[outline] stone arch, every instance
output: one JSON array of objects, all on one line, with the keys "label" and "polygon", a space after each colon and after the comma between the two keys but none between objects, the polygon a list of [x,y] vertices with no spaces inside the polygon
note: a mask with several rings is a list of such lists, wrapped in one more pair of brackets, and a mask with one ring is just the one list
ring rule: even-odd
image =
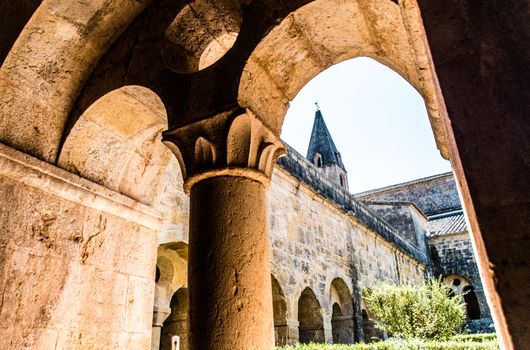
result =
[{"label": "stone arch", "polygon": [[429,61],[427,49],[423,41],[410,37],[406,26],[417,26],[421,31],[421,23],[413,16],[403,13],[399,6],[393,2],[384,0],[368,1],[361,0],[344,2],[339,0],[315,0],[290,13],[260,41],[248,59],[241,76],[238,94],[238,101],[241,106],[249,108],[267,120],[267,124],[275,130],[279,130],[290,101],[306,83],[318,74],[333,65],[348,59],[365,56],[373,59],[387,66],[399,74],[413,86],[424,98],[438,146],[445,158],[447,154],[444,143],[445,137],[445,129],[441,120],[444,110],[434,79]]},{"label": "stone arch", "polygon": [[180,337],[180,349],[185,350],[189,349],[188,332],[189,334],[189,289],[184,287],[178,289],[173,295],[171,299],[170,306],[171,311],[167,319],[164,321],[161,332],[160,346],[160,350],[172,350],[172,337],[176,335]]},{"label": "stone arch", "polygon": [[365,300],[361,297],[360,307],[360,311],[362,324],[362,328],[364,340],[365,343],[368,343],[382,340],[386,338],[385,333],[376,326],[376,318],[370,310],[366,304]]},{"label": "stone arch", "polygon": [[[157,349],[161,343],[161,328],[167,319],[174,311],[171,304],[175,302],[175,292],[183,288],[187,289],[188,251],[188,245],[184,242],[174,242],[160,245],[158,249],[156,268],[159,273],[159,277],[155,284],[153,315],[152,349]],[[183,322],[182,313],[180,313],[179,320]],[[178,323],[180,328],[180,326],[185,324]],[[170,341],[166,339],[166,343]]]},{"label": "stone arch", "polygon": [[40,3],[39,1],[28,1],[6,2],[0,3],[0,31],[2,34],[2,39],[0,42],[0,66],[1,66],[5,58],[24,27],[38,7]]},{"label": "stone arch", "polygon": [[287,322],[287,305],[285,296],[283,291],[277,279],[271,274],[272,292],[273,312],[274,324],[275,338],[275,342],[277,346],[286,345],[289,340],[289,330]]},{"label": "stone arch", "polygon": [[302,292],[298,301],[299,339],[300,343],[307,343],[311,342],[320,343],[324,342],[325,338],[323,324],[323,319],[320,304],[315,294],[311,288],[306,287]]},{"label": "stone arch", "polygon": [[89,2],[75,5],[65,1],[44,0],[35,11],[9,51],[0,70],[0,94],[3,98],[0,108],[0,114],[4,117],[0,133],[0,140],[5,143],[51,163],[55,162],[68,115],[76,99],[98,60],[135,17],[149,5],[151,1],[138,1],[120,0],[109,2]]},{"label": "stone arch", "polygon": [[164,107],[159,98],[151,90],[138,86],[127,86],[106,94],[90,106],[80,117],[67,136],[61,149],[58,164],[62,168],[144,203],[155,206],[157,199],[161,196],[160,187],[168,175],[166,169],[169,163],[176,161],[169,150],[161,143],[161,131],[168,127]]},{"label": "stone arch", "polygon": [[467,278],[460,275],[449,275],[442,280],[443,284],[450,289],[452,295],[458,295],[462,297],[464,301],[466,308],[466,312],[467,318],[471,320],[480,319],[481,315],[480,308],[476,293],[473,285]]},{"label": "stone arch", "polygon": [[340,343],[345,344],[354,343],[354,331],[355,327],[354,316],[353,298],[350,290],[342,278],[334,278],[330,287],[330,303],[332,306],[332,316],[331,321],[333,341],[334,345]]},{"label": "stone arch", "polygon": [[369,312],[366,308],[363,308],[361,312],[362,318],[362,322],[363,322],[362,326],[364,337],[364,341],[368,343],[373,341],[379,339],[377,329],[376,331],[375,323]]}]

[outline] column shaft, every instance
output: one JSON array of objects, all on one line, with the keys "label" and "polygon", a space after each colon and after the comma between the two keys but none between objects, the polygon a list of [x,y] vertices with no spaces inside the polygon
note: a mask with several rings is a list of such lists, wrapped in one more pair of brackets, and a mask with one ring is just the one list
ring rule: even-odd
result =
[{"label": "column shaft", "polygon": [[218,176],[205,179],[194,184],[190,191],[190,233],[189,256],[190,316],[190,349],[195,350],[231,350],[272,349],[274,345],[272,295],[270,276],[270,264],[267,217],[266,188],[262,183],[245,177],[231,176]]}]

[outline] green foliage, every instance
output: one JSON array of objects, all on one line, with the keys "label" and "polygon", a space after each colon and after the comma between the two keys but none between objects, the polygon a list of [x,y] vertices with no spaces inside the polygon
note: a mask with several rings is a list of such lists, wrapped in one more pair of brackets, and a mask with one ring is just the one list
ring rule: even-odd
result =
[{"label": "green foliage", "polygon": [[459,341],[464,342],[462,341],[475,342],[487,342],[496,341],[497,339],[496,334],[494,333],[482,333],[478,334],[459,334],[454,336],[451,340],[455,341]]},{"label": "green foliage", "polygon": [[428,279],[423,286],[401,285],[397,286],[386,283],[379,284],[372,290],[366,289],[362,292],[369,309],[377,319],[377,326],[392,336],[399,338],[410,339],[416,338],[421,339],[444,340],[456,334],[461,328],[465,321],[466,315],[464,302],[460,296],[450,296],[447,288],[443,286],[439,280],[433,279]]},{"label": "green foliage", "polygon": [[474,335],[471,337],[465,337],[457,336],[445,341],[422,340],[418,339],[401,340],[397,339],[367,344],[353,344],[347,345],[339,344],[335,345],[327,344],[301,344],[294,346],[279,347],[275,350],[498,350],[499,348],[495,334],[487,334],[485,335]]}]

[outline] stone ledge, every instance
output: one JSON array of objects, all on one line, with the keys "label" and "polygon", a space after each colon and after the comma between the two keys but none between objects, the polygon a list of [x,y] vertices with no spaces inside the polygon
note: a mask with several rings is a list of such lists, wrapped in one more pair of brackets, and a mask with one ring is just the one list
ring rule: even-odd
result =
[{"label": "stone ledge", "polygon": [[61,169],[0,143],[0,176],[5,176],[29,186],[64,199],[135,223],[150,229],[157,230],[162,229],[162,214],[155,209],[114,191],[94,183]]}]

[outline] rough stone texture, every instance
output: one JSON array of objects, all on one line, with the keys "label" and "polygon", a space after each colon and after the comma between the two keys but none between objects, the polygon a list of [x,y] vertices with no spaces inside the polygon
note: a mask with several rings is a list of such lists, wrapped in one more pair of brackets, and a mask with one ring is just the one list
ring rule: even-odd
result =
[{"label": "rough stone texture", "polygon": [[394,228],[399,232],[402,237],[412,244],[424,250],[425,248],[425,237],[426,231],[425,226],[427,219],[421,211],[417,209],[414,204],[410,203],[396,202],[366,202],[366,204]]},{"label": "rough stone texture", "polygon": [[[272,250],[272,273],[278,281],[285,298],[287,310],[287,321],[296,322],[298,318],[298,299],[303,289],[309,287],[315,294],[324,317],[324,329],[330,330],[326,334],[326,341],[332,341],[331,327],[332,303],[329,295],[332,280],[337,277],[342,279],[348,287],[350,295],[354,294],[354,289],[373,286],[377,281],[386,281],[418,283],[423,280],[425,265],[404,253],[353,215],[347,213],[335,203],[315,193],[314,189],[297,179],[281,168],[277,168],[273,176],[269,202],[271,240]],[[355,298],[354,302],[360,307],[360,300]]]},{"label": "rough stone texture", "polygon": [[144,9],[146,4],[138,1],[117,1],[109,2],[101,0],[74,4],[61,1],[49,0],[40,5],[20,34],[4,61],[0,70],[0,141],[49,162],[55,162],[69,113],[82,87],[100,56],[138,13]]},{"label": "rough stone texture", "polygon": [[363,202],[378,201],[404,201],[414,203],[425,215],[430,216],[442,212],[461,209],[461,203],[459,198],[455,180],[452,173],[444,173],[427,178],[390,186],[361,193],[355,194],[356,198]]},{"label": "rough stone texture", "polygon": [[468,280],[473,286],[479,302],[481,318],[489,319],[491,324],[491,316],[482,285],[470,238],[468,232],[458,233],[435,237],[429,239],[429,245],[432,253],[432,257],[437,274],[444,277],[455,275],[461,276]]},{"label": "rough stone texture", "polygon": [[398,231],[383,220],[366,206],[362,204],[352,195],[340,187],[336,185],[334,181],[330,181],[326,176],[322,176],[320,169],[303,157],[297,151],[286,145],[288,152],[288,156],[279,159],[277,163],[279,166],[285,169],[297,179],[307,184],[312,188],[320,195],[332,201],[346,212],[350,212],[366,225],[404,252],[425,264],[428,262],[428,257],[425,253],[425,250],[419,249],[403,238]]},{"label": "rough stone texture", "polygon": [[2,39],[0,43],[0,65],[4,60],[15,41],[33,13],[41,2],[41,0],[22,0],[14,3],[6,1],[0,2],[0,32],[2,32]]},{"label": "rough stone texture", "polygon": [[2,236],[0,242],[2,261],[0,322],[3,336],[0,340],[1,348],[70,349],[124,348],[145,349],[150,345],[153,296],[153,271],[156,253],[156,232],[161,223],[157,212],[123,196],[17,152],[2,145],[0,149],[1,204],[0,211]]},{"label": "rough stone texture", "polygon": [[272,322],[273,314],[270,275],[270,258],[269,254],[265,188],[262,183],[249,178],[230,176],[217,176],[200,181],[191,188],[189,265],[190,309],[190,349],[241,350],[256,350],[272,348],[274,343]]}]

